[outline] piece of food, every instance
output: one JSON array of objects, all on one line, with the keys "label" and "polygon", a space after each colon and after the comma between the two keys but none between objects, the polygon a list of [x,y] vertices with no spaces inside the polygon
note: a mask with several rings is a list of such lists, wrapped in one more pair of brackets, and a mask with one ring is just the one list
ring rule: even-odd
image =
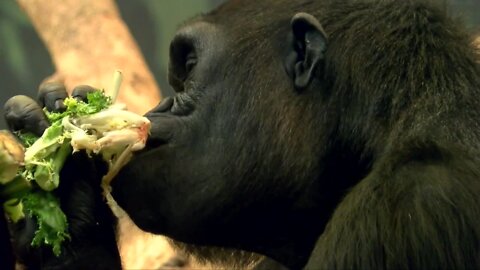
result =
[{"label": "piece of food", "polygon": [[0,184],[6,184],[11,181],[15,177],[20,166],[24,165],[24,148],[16,138],[11,134],[7,131],[0,131]]},{"label": "piece of food", "polygon": [[22,209],[22,206],[17,198],[23,196],[31,187],[29,183],[22,177],[17,175],[18,171],[24,164],[24,152],[25,150],[22,144],[9,132],[4,130],[0,130],[0,203],[3,199],[6,212],[14,222],[16,222],[24,217]]},{"label": "piece of food", "polygon": [[[43,244],[52,246],[54,254],[59,256],[62,242],[69,238],[66,218],[60,207],[58,199],[50,192],[58,187],[60,180],[60,172],[66,159],[75,151],[85,150],[89,154],[100,154],[109,165],[109,171],[103,178],[102,183],[107,199],[111,199],[109,192],[109,183],[119,170],[128,160],[132,152],[142,149],[145,145],[150,128],[150,123],[147,118],[125,110],[124,106],[113,105],[112,99],[99,90],[87,95],[87,103],[73,98],[67,98],[64,102],[66,110],[60,113],[44,111],[51,125],[45,130],[42,136],[38,138],[30,134],[19,134],[19,137],[27,147],[23,157],[23,149],[18,153],[19,158],[12,158],[10,154],[11,149],[4,144],[0,151],[0,158],[6,157],[7,162],[0,162],[1,168],[5,167],[1,174],[7,175],[0,180],[4,186],[0,186],[0,198],[6,201],[4,205],[5,211],[13,221],[20,219],[24,213],[34,217],[39,224],[32,243],[33,247]],[[2,180],[9,177],[14,181]],[[19,152],[15,147],[15,153]]]}]

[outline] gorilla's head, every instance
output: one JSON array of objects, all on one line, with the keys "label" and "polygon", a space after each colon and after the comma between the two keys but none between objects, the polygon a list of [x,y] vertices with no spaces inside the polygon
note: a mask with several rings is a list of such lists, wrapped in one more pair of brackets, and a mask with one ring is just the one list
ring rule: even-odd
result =
[{"label": "gorilla's head", "polygon": [[[233,1],[206,15],[194,19],[180,28],[170,45],[169,82],[177,92],[175,96],[167,98],[147,115],[152,122],[152,129],[147,148],[136,156],[121,172],[113,184],[114,197],[140,228],[154,233],[165,234],[177,240],[200,245],[226,246],[244,248],[259,243],[285,240],[296,234],[310,234],[317,221],[312,222],[309,216],[318,209],[317,198],[320,187],[316,180],[320,170],[320,160],[330,146],[327,139],[332,131],[335,117],[328,112],[322,76],[327,38],[317,19],[308,14],[293,12],[301,9],[302,3],[292,4],[288,1]],[[328,207],[331,194],[327,193],[323,207]]]},{"label": "gorilla's head", "polygon": [[[442,12],[413,1],[377,1],[244,0],[228,2],[210,13],[193,19],[180,28],[170,46],[169,82],[177,93],[146,114],[152,122],[152,131],[146,149],[136,155],[113,182],[113,196],[138,226],[147,231],[165,235],[189,244],[234,248],[270,255],[278,260],[304,262],[339,202],[352,187],[368,174],[381,158],[386,165],[390,161],[387,154],[398,149],[410,138],[431,138],[431,127],[438,127],[431,113],[469,105],[459,105],[455,95],[436,91],[446,89],[448,80],[432,80],[433,76],[441,78],[448,73],[448,55],[464,55],[458,59],[459,75],[450,81],[476,77],[466,40],[454,25],[446,21]],[[445,133],[445,140],[455,136]]]}]

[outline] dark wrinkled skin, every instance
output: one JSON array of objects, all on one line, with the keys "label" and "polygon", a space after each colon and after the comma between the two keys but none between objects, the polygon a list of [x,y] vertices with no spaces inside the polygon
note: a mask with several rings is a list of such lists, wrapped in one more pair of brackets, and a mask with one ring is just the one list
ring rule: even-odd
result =
[{"label": "dark wrinkled skin", "polygon": [[[113,195],[140,228],[190,244],[236,248],[265,254],[292,268],[302,268],[310,260],[310,269],[449,268],[476,267],[478,260],[480,201],[480,174],[475,156],[480,142],[478,106],[479,73],[469,39],[461,34],[462,29],[444,17],[442,11],[411,1],[377,4],[347,3],[322,1],[232,1],[212,13],[192,20],[179,30],[171,45],[169,80],[178,92],[170,110],[166,105],[147,114],[154,124],[149,147],[122,170],[113,184]],[[292,16],[301,11],[309,13],[318,19],[328,36],[325,60],[314,71],[309,81],[304,82],[289,62],[299,60],[289,40],[302,36],[291,27]],[[458,74],[443,66],[442,61],[454,61]],[[458,208],[458,214],[449,213],[450,201]],[[322,43],[311,54],[322,53]],[[426,220],[425,227],[418,227],[419,220]],[[458,215],[468,223],[456,223]],[[457,187],[450,190],[450,184],[455,182]],[[310,36],[313,47],[316,36]]]},{"label": "dark wrinkled skin", "polygon": [[[480,249],[480,112],[480,78],[479,57],[463,27],[445,16],[442,10],[420,1],[330,1],[244,0],[231,1],[208,14],[195,18],[181,27],[171,44],[169,80],[178,95],[166,99],[146,115],[152,122],[152,131],[146,149],[138,153],[113,181],[113,196],[141,229],[154,233],[166,235],[187,245],[185,249],[215,261],[215,252],[207,252],[206,246],[255,252],[275,259],[264,261],[259,267],[266,269],[285,267],[292,269],[478,269]],[[227,254],[219,251],[217,257]]]}]

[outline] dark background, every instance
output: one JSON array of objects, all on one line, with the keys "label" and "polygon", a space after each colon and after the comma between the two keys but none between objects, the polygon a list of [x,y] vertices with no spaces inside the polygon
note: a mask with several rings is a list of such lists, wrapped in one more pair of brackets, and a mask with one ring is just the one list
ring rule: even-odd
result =
[{"label": "dark background", "polygon": [[[44,78],[55,72],[49,55],[28,19],[19,8],[14,0],[0,0],[0,107],[11,96],[17,94],[24,94],[34,96],[38,85]],[[146,59],[148,66],[153,73],[164,95],[170,95],[171,91],[166,79],[166,68],[168,60],[168,49],[169,43],[175,32],[177,27],[182,21],[200,13],[206,12],[224,1],[222,0],[117,0],[121,14],[139,45]],[[480,0],[437,0],[443,1],[451,13],[462,18],[472,30],[480,33]],[[0,118],[0,129],[5,127],[2,110]]]}]

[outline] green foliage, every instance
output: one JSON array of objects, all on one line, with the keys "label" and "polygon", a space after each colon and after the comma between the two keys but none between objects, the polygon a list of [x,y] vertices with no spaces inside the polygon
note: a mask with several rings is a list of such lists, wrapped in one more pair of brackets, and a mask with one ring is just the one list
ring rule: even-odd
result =
[{"label": "green foliage", "polygon": [[17,132],[17,134],[16,134],[19,138],[24,144],[26,147],[30,147],[39,137],[31,133],[27,132],[28,133]]},{"label": "green foliage", "polygon": [[21,200],[24,208],[29,216],[34,217],[36,220],[38,225],[38,229],[35,233],[34,237],[32,241],[32,246],[37,247],[43,244],[51,246],[53,252],[56,256],[60,255],[63,242],[71,237],[67,234],[67,219],[61,208],[58,200],[52,193],[39,190],[28,194]]},{"label": "green foliage", "polygon": [[45,114],[52,125],[67,116],[80,116],[92,114],[100,111],[108,107],[113,103],[110,97],[105,95],[104,92],[99,90],[91,93],[87,93],[87,103],[78,100],[70,97],[65,99],[64,102],[66,109],[64,112],[50,112],[45,109]]},{"label": "green foliage", "polygon": [[[20,172],[19,179],[36,183],[30,191],[16,194],[22,194],[17,198],[11,198],[4,206],[12,221],[19,220],[25,212],[36,219],[38,227],[32,242],[32,246],[51,245],[54,254],[58,256],[61,251],[61,245],[69,237],[67,229],[67,219],[61,209],[58,201],[51,191],[57,188],[60,182],[60,173],[65,161],[72,151],[70,144],[70,135],[63,125],[63,119],[67,117],[76,117],[94,114],[108,108],[112,103],[111,98],[107,96],[101,90],[87,94],[88,103],[72,98],[65,99],[66,110],[60,113],[44,111],[51,124],[44,132],[40,138],[28,133],[18,135],[27,147],[25,154],[25,165],[24,170]],[[9,198],[14,194],[2,194]],[[10,190],[18,190],[14,188]]]}]

